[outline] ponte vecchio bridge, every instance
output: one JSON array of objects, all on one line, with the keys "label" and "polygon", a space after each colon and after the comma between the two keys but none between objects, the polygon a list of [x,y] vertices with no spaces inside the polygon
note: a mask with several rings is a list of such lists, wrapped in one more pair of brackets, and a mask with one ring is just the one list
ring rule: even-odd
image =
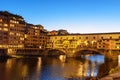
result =
[{"label": "ponte vecchio bridge", "polygon": [[49,51],[56,50],[60,51],[64,53],[69,57],[78,57],[82,52],[83,51],[87,51],[91,53],[93,52],[96,53],[101,54],[108,58],[115,59],[117,58],[120,53],[120,33],[95,33],[93,34],[77,34],[63,35],[59,35],[49,36],[48,40],[47,45],[48,50],[46,52],[50,53],[49,52]]}]

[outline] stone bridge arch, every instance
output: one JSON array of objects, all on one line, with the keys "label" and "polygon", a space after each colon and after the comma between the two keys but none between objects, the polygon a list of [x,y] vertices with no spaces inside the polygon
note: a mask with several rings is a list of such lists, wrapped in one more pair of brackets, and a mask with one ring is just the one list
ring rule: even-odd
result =
[{"label": "stone bridge arch", "polygon": [[[52,49],[48,49],[44,51],[44,54],[47,55],[52,55],[50,56],[55,55],[66,55],[68,57],[79,57],[82,51],[86,51],[95,52],[95,54],[97,54],[106,55],[106,54],[105,50],[99,50],[95,48],[75,48],[71,49],[59,48],[56,48]],[[91,52],[90,54],[92,54]]]},{"label": "stone bridge arch", "polygon": [[46,55],[51,56],[52,56],[65,55],[66,54],[64,49],[48,49],[45,51]]},{"label": "stone bridge arch", "polygon": [[[78,57],[83,54],[95,54],[105,55],[106,54],[104,50],[99,50],[95,48],[81,48],[79,49],[75,49],[75,51],[73,55],[74,57]],[[88,53],[88,52],[89,52],[90,53]]]}]

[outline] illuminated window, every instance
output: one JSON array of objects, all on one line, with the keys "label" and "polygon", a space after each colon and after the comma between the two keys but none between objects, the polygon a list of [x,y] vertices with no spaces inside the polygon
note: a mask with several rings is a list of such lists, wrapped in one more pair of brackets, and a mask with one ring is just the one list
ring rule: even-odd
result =
[{"label": "illuminated window", "polygon": [[14,23],[19,23],[16,21],[14,21]]},{"label": "illuminated window", "polygon": [[10,27],[14,27],[14,24],[10,24]]},{"label": "illuminated window", "polygon": [[14,35],[14,33],[12,32],[10,32],[10,35]]},{"label": "illuminated window", "polygon": [[24,38],[20,38],[20,40],[24,40]]},{"label": "illuminated window", "polygon": [[1,45],[0,45],[1,48],[3,46]]},{"label": "illuminated window", "polygon": [[0,22],[2,22],[2,19],[0,19]]},{"label": "illuminated window", "polygon": [[16,21],[17,24],[20,24],[18,23],[20,22]]},{"label": "illuminated window", "polygon": [[0,26],[2,26],[2,23],[0,23]]},{"label": "illuminated window", "polygon": [[115,48],[120,48],[119,46],[115,46]]},{"label": "illuminated window", "polygon": [[9,26],[7,25],[9,24],[4,24],[5,27]]},{"label": "illuminated window", "polygon": [[17,36],[20,36],[20,33],[16,33]]},{"label": "illuminated window", "polygon": [[18,45],[18,47],[23,47],[23,45]]},{"label": "illuminated window", "polygon": [[14,16],[13,19],[16,19]]},{"label": "illuminated window", "polygon": [[14,51],[12,49],[8,49],[8,53],[12,53]]},{"label": "illuminated window", "polygon": [[20,23],[18,21],[10,20],[10,23],[18,23],[16,24]]},{"label": "illuminated window", "polygon": [[34,34],[37,35],[37,33]]},{"label": "illuminated window", "polygon": [[25,33],[25,38],[27,38],[28,37]]},{"label": "illuminated window", "polygon": [[8,31],[8,28],[3,28],[4,31]]},{"label": "illuminated window", "polygon": [[12,21],[14,20],[10,20],[10,23],[14,22]]},{"label": "illuminated window", "polygon": [[10,20],[10,23],[15,23],[15,21],[14,20]]}]

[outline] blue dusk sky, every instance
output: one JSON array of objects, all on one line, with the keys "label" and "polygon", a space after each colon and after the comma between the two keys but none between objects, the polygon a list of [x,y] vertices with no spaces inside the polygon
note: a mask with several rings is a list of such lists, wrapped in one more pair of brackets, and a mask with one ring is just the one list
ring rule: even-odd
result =
[{"label": "blue dusk sky", "polygon": [[69,31],[67,32],[74,33],[90,33],[109,32],[120,32],[120,0],[0,0],[0,11],[5,11],[5,10],[15,14],[21,15],[26,21],[26,22],[34,24],[40,24],[44,26],[44,28],[50,31],[52,30],[65,29]]}]

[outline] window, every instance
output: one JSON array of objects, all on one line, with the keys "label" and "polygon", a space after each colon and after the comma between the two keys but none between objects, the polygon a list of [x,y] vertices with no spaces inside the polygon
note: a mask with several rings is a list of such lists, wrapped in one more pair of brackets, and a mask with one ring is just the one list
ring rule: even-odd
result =
[{"label": "window", "polygon": [[116,45],[120,45],[120,43],[116,43]]},{"label": "window", "polygon": [[112,36],[110,36],[110,39],[112,39]]},{"label": "window", "polygon": [[0,26],[2,26],[2,23],[0,23]]},{"label": "window", "polygon": [[5,27],[9,26],[7,25],[9,24],[4,24]]},{"label": "window", "polygon": [[18,23],[20,22],[16,21],[17,24],[20,24]]},{"label": "window", "polygon": [[10,32],[10,35],[14,35],[14,33],[12,32]]},{"label": "window", "polygon": [[21,37],[20,40],[24,41],[23,40],[25,39]]},{"label": "window", "polygon": [[116,46],[117,50],[118,48],[119,50],[120,46]]},{"label": "window", "polygon": [[16,33],[16,36],[20,36],[20,33]]},{"label": "window", "polygon": [[8,33],[6,32],[4,32],[4,35],[8,35]]},{"label": "window", "polygon": [[100,38],[103,39],[103,37]]},{"label": "window", "polygon": [[37,33],[35,33],[35,35],[40,35]]},{"label": "window", "polygon": [[0,45],[1,48],[3,46],[1,45]]},{"label": "window", "polygon": [[96,39],[96,37],[93,37],[93,39]]},{"label": "window", "polygon": [[0,22],[2,22],[2,19],[0,19]]},{"label": "window", "polygon": [[14,24],[10,24],[10,27],[14,27]]},{"label": "window", "polygon": [[4,36],[4,39],[8,39],[8,37],[6,36]]},{"label": "window", "polygon": [[15,23],[15,21],[14,20],[10,20],[10,23]]},{"label": "window", "polygon": [[4,31],[8,31],[8,28],[3,28]]},{"label": "window", "polygon": [[103,44],[105,44],[104,42]]},{"label": "window", "polygon": [[88,39],[88,37],[85,38]]},{"label": "window", "polygon": [[119,39],[114,40],[117,41],[119,41]]}]

